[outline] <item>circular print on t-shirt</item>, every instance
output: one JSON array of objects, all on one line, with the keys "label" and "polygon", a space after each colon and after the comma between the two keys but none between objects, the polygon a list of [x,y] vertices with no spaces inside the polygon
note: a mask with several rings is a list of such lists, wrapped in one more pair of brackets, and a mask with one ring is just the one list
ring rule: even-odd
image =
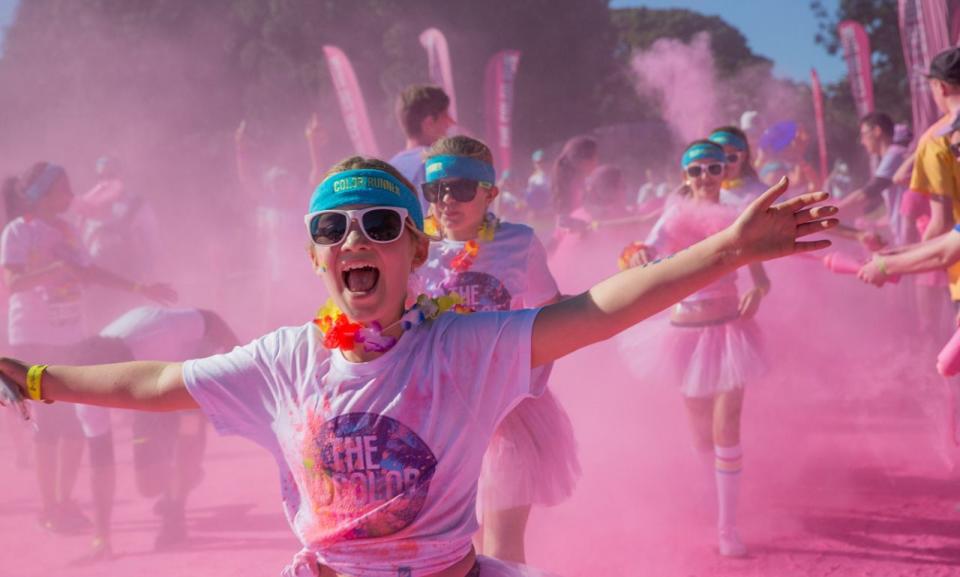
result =
[{"label": "circular print on t-shirt", "polygon": [[424,441],[415,433],[400,422],[385,416],[367,413],[348,413],[324,422],[320,429],[305,439],[304,454],[305,480],[318,525],[319,540],[343,540],[382,537],[393,534],[410,525],[420,513],[428,494],[430,483],[436,471],[437,459]]},{"label": "circular print on t-shirt", "polygon": [[453,292],[459,293],[463,304],[475,311],[510,311],[511,299],[510,293],[499,279],[487,273],[474,271],[467,271],[455,275],[442,285],[448,293]]}]

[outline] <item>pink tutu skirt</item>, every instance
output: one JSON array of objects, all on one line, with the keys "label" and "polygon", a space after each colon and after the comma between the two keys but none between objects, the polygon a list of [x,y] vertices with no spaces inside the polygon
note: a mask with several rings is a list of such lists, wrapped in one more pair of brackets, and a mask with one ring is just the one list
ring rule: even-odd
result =
[{"label": "pink tutu skirt", "polygon": [[768,370],[759,329],[754,320],[739,320],[694,327],[672,325],[667,312],[639,324],[618,337],[618,350],[634,375],[646,382],[676,383],[685,397],[698,398],[709,398],[725,392],[743,387],[747,382],[759,379]]},{"label": "pink tutu skirt", "polygon": [[548,387],[541,396],[525,399],[505,417],[496,430],[485,454],[478,487],[478,509],[500,510],[529,505],[553,506],[571,496],[580,474],[580,468],[571,420]]}]

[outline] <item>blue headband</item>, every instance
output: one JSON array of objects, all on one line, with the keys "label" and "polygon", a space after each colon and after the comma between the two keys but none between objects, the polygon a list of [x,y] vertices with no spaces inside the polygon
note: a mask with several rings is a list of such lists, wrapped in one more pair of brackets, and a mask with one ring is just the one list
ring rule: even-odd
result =
[{"label": "blue headband", "polygon": [[309,213],[335,209],[349,205],[389,206],[406,209],[417,228],[422,231],[424,226],[424,221],[420,201],[410,188],[388,172],[376,169],[356,169],[333,174],[325,179],[315,190],[310,200]]},{"label": "blue headband", "polygon": [[474,158],[448,155],[442,155],[428,158],[425,165],[425,182],[432,182],[447,178],[463,178],[486,183],[492,185],[496,184],[496,174],[492,165]]},{"label": "blue headband", "polygon": [[741,151],[748,151],[748,145],[746,141],[737,134],[725,131],[716,131],[709,136],[708,140],[722,146],[731,146]]},{"label": "blue headband", "polygon": [[695,144],[687,149],[684,153],[681,160],[681,165],[685,170],[692,162],[703,160],[715,160],[725,164],[726,158],[721,146],[717,144],[700,142]]},{"label": "blue headband", "polygon": [[24,191],[23,195],[30,203],[34,203],[38,201],[49,193],[55,183],[63,176],[65,176],[65,171],[61,166],[51,163],[47,163],[43,170]]}]

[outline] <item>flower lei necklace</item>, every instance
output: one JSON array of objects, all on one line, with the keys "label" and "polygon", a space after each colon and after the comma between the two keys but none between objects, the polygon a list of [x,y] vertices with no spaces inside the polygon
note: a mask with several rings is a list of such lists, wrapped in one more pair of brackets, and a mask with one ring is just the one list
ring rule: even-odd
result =
[{"label": "flower lei necklace", "polygon": [[328,349],[339,349],[343,351],[353,351],[359,343],[366,352],[387,352],[399,341],[396,337],[383,334],[390,329],[399,325],[405,331],[422,324],[427,320],[431,320],[448,311],[464,314],[473,311],[462,305],[459,294],[453,293],[433,298],[421,294],[414,305],[404,313],[398,321],[384,328],[376,320],[369,326],[352,321],[329,299],[319,311],[313,321],[323,335],[322,345]]},{"label": "flower lei necklace", "polygon": [[453,272],[460,273],[468,271],[472,266],[479,252],[480,245],[478,241],[488,242],[493,241],[500,224],[499,219],[492,213],[487,213],[478,231],[477,239],[472,239],[466,242],[464,246],[452,260],[450,266]]}]

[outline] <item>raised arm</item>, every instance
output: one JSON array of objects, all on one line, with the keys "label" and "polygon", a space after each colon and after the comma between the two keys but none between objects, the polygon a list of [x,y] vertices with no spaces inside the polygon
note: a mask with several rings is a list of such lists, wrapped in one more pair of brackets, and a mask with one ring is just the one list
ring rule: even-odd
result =
[{"label": "raised arm", "polygon": [[[182,376],[182,367],[181,363],[145,362],[140,361],[105,365],[79,366],[49,366],[42,376],[42,400],[68,402],[131,409],[155,411],[166,411],[196,409],[197,405],[186,389]],[[1,358],[0,363],[0,372],[21,389],[23,396],[27,397],[27,365],[15,359]]]},{"label": "raised arm", "polygon": [[784,179],[750,205],[732,226],[679,253],[620,273],[600,283],[585,293],[546,307],[540,312],[534,325],[532,341],[532,366],[540,366],[586,346],[606,339],[647,318],[742,266],[792,254],[825,248],[831,244],[828,240],[803,242],[796,239],[837,226],[837,219],[829,218],[838,212],[833,206],[810,207],[828,197],[826,193],[808,193],[778,204],[773,204],[788,188],[788,181]]}]

